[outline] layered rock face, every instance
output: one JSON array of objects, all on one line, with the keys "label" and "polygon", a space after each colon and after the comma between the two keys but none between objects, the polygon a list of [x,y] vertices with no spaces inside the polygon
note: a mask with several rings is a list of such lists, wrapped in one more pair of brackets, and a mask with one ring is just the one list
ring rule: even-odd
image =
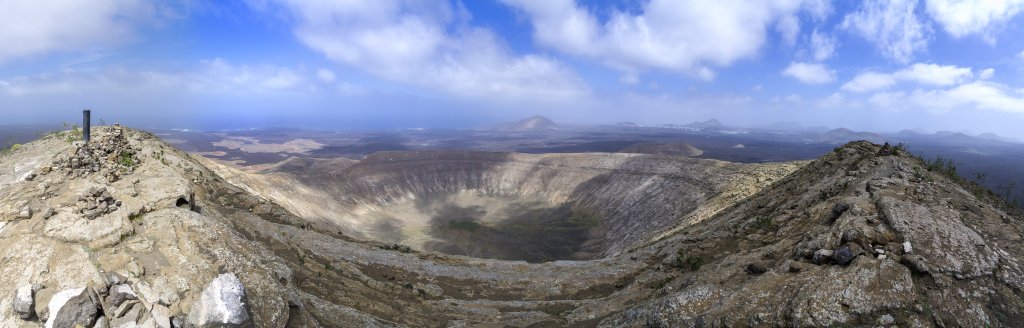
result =
[{"label": "layered rock face", "polygon": [[[317,201],[290,205],[309,220],[333,222],[349,235],[453,254],[533,262],[562,259],[588,259],[617,254],[651,241],[661,233],[697,222],[725,206],[726,202],[712,200],[741,198],[794,170],[797,164],[746,165],[708,160],[655,155],[598,153],[532,155],[528,154],[460,151],[377,152],[361,161],[334,166],[320,165],[314,160],[292,160],[265,171],[263,175],[278,173],[279,180],[267,180],[259,177],[239,178],[240,172],[221,172],[232,180],[284,204],[303,198]],[[282,189],[316,190],[309,197],[273,192]],[[316,195],[331,195],[325,200]]]},{"label": "layered rock face", "polygon": [[[923,161],[870,143],[851,143],[741,197],[711,196],[704,204],[719,202],[715,210],[649,236],[646,243],[595,260],[536,263],[480,259],[404,248],[344,233],[331,221],[307,220],[289,211],[300,202],[278,205],[278,195],[263,197],[241,181],[251,175],[223,176],[145,132],[122,130],[126,144],[136,150],[134,165],[111,183],[107,158],[100,158],[98,170],[79,173],[67,168],[52,169],[54,161],[78,153],[80,147],[52,137],[29,144],[0,160],[0,327],[86,326],[111,327],[253,326],[260,327],[435,327],[463,326],[562,327],[812,326],[1013,327],[1024,321],[1024,245],[1020,212],[925,168]],[[91,217],[80,210],[83,197],[110,205],[101,188],[122,205]],[[371,209],[401,198],[393,195],[384,202],[352,203]],[[97,128],[94,141],[119,132],[109,128]],[[306,184],[284,185],[280,193],[301,190]],[[400,178],[365,174],[376,181]],[[406,189],[384,189],[379,196]],[[271,181],[280,175],[260,176]]]}]

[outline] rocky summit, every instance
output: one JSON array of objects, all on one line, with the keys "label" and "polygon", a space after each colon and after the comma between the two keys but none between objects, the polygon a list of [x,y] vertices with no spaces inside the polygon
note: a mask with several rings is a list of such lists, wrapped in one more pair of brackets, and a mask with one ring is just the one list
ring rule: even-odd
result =
[{"label": "rocky summit", "polygon": [[[802,326],[1015,327],[1024,321],[1024,226],[1021,213],[970,183],[929,170],[925,162],[896,148],[864,142],[849,143],[811,162],[748,165],[682,157],[638,154],[381,153],[360,161],[312,163],[290,162],[258,172],[248,172],[183,153],[148,132],[116,127],[97,127],[89,144],[50,136],[26,145],[0,158],[0,327],[691,327]],[[436,204],[499,204],[508,207],[539,203],[552,212],[586,224],[579,244],[558,258],[501,259],[509,253],[475,253],[430,242],[430,229],[403,229],[405,223],[443,223],[456,237],[484,231],[498,237],[495,220],[386,221],[388,207],[437,211]],[[407,203],[422,196],[442,197],[445,203]],[[411,235],[425,242],[405,244]]]}]

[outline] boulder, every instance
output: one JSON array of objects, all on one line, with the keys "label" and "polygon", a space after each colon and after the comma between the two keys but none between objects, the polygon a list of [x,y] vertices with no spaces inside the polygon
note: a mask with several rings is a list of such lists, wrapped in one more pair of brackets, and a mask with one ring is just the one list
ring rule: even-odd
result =
[{"label": "boulder", "polygon": [[13,311],[23,320],[31,320],[35,314],[34,295],[36,289],[31,285],[24,285],[16,291],[12,304]]},{"label": "boulder", "polygon": [[840,264],[844,265],[849,264],[852,260],[863,252],[859,245],[852,243],[845,243],[847,244],[839,247],[833,255],[833,260]]},{"label": "boulder", "polygon": [[188,317],[188,324],[197,327],[251,327],[252,323],[248,308],[248,304],[243,285],[233,273],[226,273],[218,276],[205,287],[199,299],[192,307]]},{"label": "boulder", "polygon": [[106,302],[109,308],[117,308],[122,305],[126,301],[133,300],[137,300],[138,296],[132,288],[126,284],[115,284],[110,288],[108,297],[107,295]]},{"label": "boulder", "polygon": [[838,264],[843,265],[849,264],[853,259],[861,254],[863,250],[860,246],[854,243],[847,243],[836,250],[831,258]]},{"label": "boulder", "polygon": [[150,312],[151,316],[153,319],[157,327],[162,328],[172,328],[171,324],[170,311],[166,306],[158,304],[154,304]]},{"label": "boulder", "polygon": [[99,313],[99,305],[92,290],[88,288],[80,288],[61,291],[54,295],[51,299],[48,305],[49,311],[49,318],[46,323],[46,328],[61,327],[75,327],[79,325],[83,327],[92,327],[96,320]]},{"label": "boulder", "polygon": [[746,268],[747,273],[756,275],[766,273],[769,269],[770,263],[764,262],[756,262],[754,263],[750,263]]},{"label": "boulder", "polygon": [[820,249],[815,251],[812,258],[812,262],[816,264],[823,264],[827,262],[832,258],[833,254],[833,250],[824,249]]}]

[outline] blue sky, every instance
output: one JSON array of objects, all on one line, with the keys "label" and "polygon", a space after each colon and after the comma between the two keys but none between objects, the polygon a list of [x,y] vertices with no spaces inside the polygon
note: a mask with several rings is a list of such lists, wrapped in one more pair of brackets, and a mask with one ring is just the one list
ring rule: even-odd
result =
[{"label": "blue sky", "polygon": [[1024,138],[1024,20],[1024,0],[988,1],[934,0],[849,1],[789,0],[742,1],[628,0],[494,0],[454,1],[351,0],[345,1],[299,0],[198,1],[82,0],[26,1],[0,0],[0,109],[11,123],[46,123],[75,120],[78,108],[91,107],[99,118],[147,127],[238,128],[261,126],[301,126],[321,128],[444,127],[472,126],[542,114],[562,122],[599,123],[630,121],[647,124],[680,123],[717,118],[731,125],[754,126],[779,121],[877,131],[918,130],[968,130]]}]

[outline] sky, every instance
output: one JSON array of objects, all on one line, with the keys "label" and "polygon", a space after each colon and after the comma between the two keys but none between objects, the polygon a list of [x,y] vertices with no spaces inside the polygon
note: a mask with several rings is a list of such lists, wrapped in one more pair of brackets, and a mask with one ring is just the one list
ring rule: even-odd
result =
[{"label": "sky", "polygon": [[1024,136],[1024,0],[898,0],[876,1],[768,0],[605,0],[333,0],[150,1],[146,0],[0,0],[0,124],[52,124],[79,119],[79,109],[92,108],[94,118],[144,127],[218,129],[281,126],[320,128],[353,128],[470,127],[540,115],[565,123],[603,123],[678,124],[714,118],[733,126],[757,126],[783,122],[881,132],[902,130],[994,132],[1008,137]]}]

